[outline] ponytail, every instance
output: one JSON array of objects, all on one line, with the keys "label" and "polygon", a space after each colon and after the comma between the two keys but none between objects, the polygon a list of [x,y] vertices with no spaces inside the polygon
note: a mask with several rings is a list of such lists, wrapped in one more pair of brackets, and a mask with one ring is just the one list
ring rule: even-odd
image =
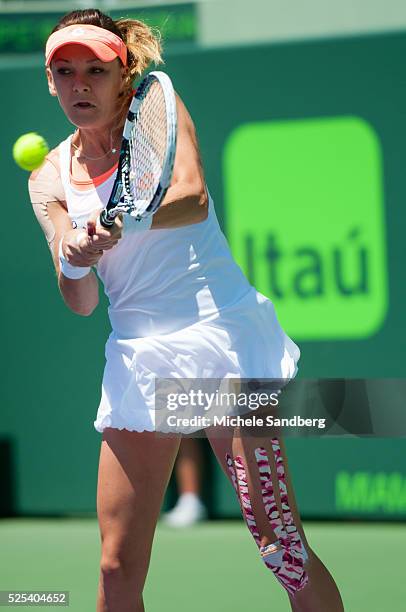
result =
[{"label": "ponytail", "polygon": [[120,36],[126,44],[128,52],[128,63],[129,73],[128,78],[130,87],[133,80],[141,75],[151,63],[158,64],[163,63],[162,56],[161,37],[158,31],[154,31],[146,24],[140,21],[133,19],[120,19],[114,22],[120,33]]}]

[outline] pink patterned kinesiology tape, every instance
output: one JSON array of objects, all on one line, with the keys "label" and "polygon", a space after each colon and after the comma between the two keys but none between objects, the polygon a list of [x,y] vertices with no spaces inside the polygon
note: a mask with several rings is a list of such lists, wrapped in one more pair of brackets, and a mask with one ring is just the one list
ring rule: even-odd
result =
[{"label": "pink patterned kinesiology tape", "polygon": [[286,478],[282,455],[278,439],[274,438],[271,443],[276,465],[283,519],[282,521],[276,504],[272,481],[270,464],[265,448],[256,448],[255,453],[260,474],[262,489],[262,496],[266,512],[272,528],[276,534],[283,552],[282,563],[280,567],[273,565],[273,551],[266,547],[260,549],[261,555],[266,565],[272,569],[278,579],[289,592],[293,593],[303,588],[308,583],[308,577],[303,565],[308,557],[299,534],[293,520],[293,516],[289,504],[287,492]]},{"label": "pink patterned kinesiology tape", "polygon": [[229,472],[233,485],[238,497],[240,504],[243,516],[251,533],[255,540],[258,546],[260,546],[260,538],[252,508],[248,491],[248,487],[245,469],[243,463],[241,456],[236,457],[233,466],[233,461],[230,455],[226,455],[226,459]]},{"label": "pink patterned kinesiology tape", "polygon": [[273,438],[272,443],[272,448],[277,470],[283,520],[280,516],[275,499],[270,463],[266,450],[262,448],[255,449],[255,455],[260,477],[262,499],[269,522],[277,538],[276,542],[261,547],[261,540],[259,531],[257,527],[249,492],[246,472],[242,456],[236,456],[234,462],[230,455],[226,455],[226,461],[231,480],[238,497],[243,515],[249,529],[260,551],[261,556],[266,566],[270,568],[284,588],[292,595],[308,583],[308,577],[303,565],[308,557],[294,522],[288,499],[284,465],[278,438]]}]

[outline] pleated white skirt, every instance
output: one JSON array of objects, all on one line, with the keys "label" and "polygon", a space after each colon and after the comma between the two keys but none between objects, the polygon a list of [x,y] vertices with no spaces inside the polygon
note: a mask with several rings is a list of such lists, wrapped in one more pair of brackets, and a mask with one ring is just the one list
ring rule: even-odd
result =
[{"label": "pleated white skirt", "polygon": [[[103,378],[101,399],[94,426],[97,431],[102,432],[108,427],[133,431],[151,431],[189,433],[202,429],[201,425],[168,426],[166,417],[170,414],[162,402],[155,402],[155,379],[217,379],[285,379],[286,383],[296,375],[300,351],[297,345],[285,334],[278,321],[272,302],[253,288],[242,300],[212,317],[197,322],[176,332],[131,339],[119,337],[113,330],[106,344],[106,364]],[[227,415],[237,414],[232,406],[227,409]],[[194,412],[190,405],[187,410],[189,416]]]}]

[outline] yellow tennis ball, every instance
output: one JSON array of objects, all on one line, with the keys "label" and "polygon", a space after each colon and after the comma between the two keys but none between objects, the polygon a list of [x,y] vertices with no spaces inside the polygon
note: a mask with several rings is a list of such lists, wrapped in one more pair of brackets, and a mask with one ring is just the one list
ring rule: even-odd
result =
[{"label": "yellow tennis ball", "polygon": [[48,145],[44,138],[35,132],[30,132],[19,137],[13,146],[13,158],[18,165],[25,170],[31,171],[39,167],[43,162],[45,157],[49,151]]}]

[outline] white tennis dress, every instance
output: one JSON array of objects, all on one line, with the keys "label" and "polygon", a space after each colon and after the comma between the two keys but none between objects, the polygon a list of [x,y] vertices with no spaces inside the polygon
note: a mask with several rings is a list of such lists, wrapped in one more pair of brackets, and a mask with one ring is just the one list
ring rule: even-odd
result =
[{"label": "white tennis dress", "polygon": [[[109,300],[109,314],[112,330],[106,344],[106,359],[101,398],[94,426],[100,432],[109,427],[134,431],[169,431],[156,416],[154,378],[226,379],[231,378],[294,378],[301,351],[283,331],[277,319],[272,302],[251,286],[232,256],[217,219],[213,202],[210,197],[207,219],[199,223],[172,229],[133,231],[136,221],[125,214],[123,236],[117,245],[102,256],[97,266],[97,271]],[[59,146],[61,176],[69,215],[75,227],[85,227],[87,219],[94,210],[105,206],[114,183],[115,173],[99,186],[85,191],[75,189],[70,182],[70,137]],[[185,427],[177,431],[191,432],[202,427]]]}]

